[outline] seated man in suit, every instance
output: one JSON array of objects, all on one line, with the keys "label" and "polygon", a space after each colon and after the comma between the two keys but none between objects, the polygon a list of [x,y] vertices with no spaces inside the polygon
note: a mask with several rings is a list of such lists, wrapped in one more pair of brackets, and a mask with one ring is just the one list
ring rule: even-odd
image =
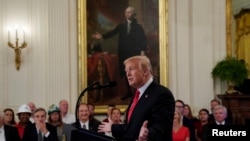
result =
[{"label": "seated man in suit", "polygon": [[74,123],[73,124],[74,127],[80,129],[84,129],[97,132],[98,130],[98,126],[102,123],[94,118],[89,119],[91,118],[89,118],[90,114],[89,112],[88,105],[86,103],[82,103],[79,105],[78,112],[78,120]]},{"label": "seated man in suit", "polygon": [[18,133],[17,128],[9,125],[4,125],[4,117],[5,115],[3,111],[0,111],[0,141],[20,141],[20,138]]},{"label": "seated man in suit", "polygon": [[34,123],[30,125],[25,128],[23,136],[22,141],[58,141],[56,127],[53,126],[47,123],[46,122],[46,116],[47,114],[45,109],[43,108],[37,108],[34,112]]},{"label": "seated man in suit", "polygon": [[208,141],[209,134],[210,132],[209,130],[213,128],[215,128],[222,125],[230,125],[230,123],[226,121],[227,115],[227,111],[226,107],[225,107],[221,105],[218,105],[214,107],[212,113],[213,111],[214,120],[215,118],[214,122],[209,123],[205,125],[204,125],[203,129],[204,127],[203,134],[203,139],[204,141]]}]

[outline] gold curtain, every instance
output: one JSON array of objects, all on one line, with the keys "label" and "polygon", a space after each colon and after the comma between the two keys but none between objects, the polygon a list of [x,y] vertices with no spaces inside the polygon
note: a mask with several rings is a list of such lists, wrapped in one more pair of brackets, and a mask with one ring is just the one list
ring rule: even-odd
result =
[{"label": "gold curtain", "polygon": [[250,65],[250,9],[245,9],[240,12],[240,13],[235,16],[236,24],[236,40],[235,44],[236,50],[236,54],[238,59],[244,59],[248,65],[249,67]]}]

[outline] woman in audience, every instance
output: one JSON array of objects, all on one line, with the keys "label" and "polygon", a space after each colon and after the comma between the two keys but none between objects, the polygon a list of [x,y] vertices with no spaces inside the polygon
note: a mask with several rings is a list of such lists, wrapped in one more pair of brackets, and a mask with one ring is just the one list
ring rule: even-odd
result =
[{"label": "woman in audience", "polygon": [[121,112],[119,108],[113,108],[111,111],[111,119],[113,124],[121,124],[122,123],[121,116]]},{"label": "woman in audience", "polygon": [[204,108],[200,110],[199,113],[198,118],[200,119],[196,122],[195,123],[195,136],[197,141],[202,141],[203,135],[203,129],[204,125],[208,124],[209,118],[209,111],[206,109]]},{"label": "woman in audience", "polygon": [[49,108],[48,113],[49,117],[48,115],[48,123],[50,123],[52,125],[57,127],[57,136],[59,141],[65,141],[65,138],[68,141],[72,140],[71,139],[71,131],[75,129],[74,127],[69,124],[64,123],[62,122],[62,118],[60,114],[60,110],[56,105],[52,104]]},{"label": "woman in audience", "polygon": [[5,124],[8,125],[15,126],[16,124],[15,118],[14,115],[14,111],[12,109],[8,108],[4,109],[4,115],[5,113],[4,120]]},{"label": "woman in audience", "polygon": [[191,120],[193,121],[191,122],[196,122],[198,119],[197,118],[193,116],[191,108],[188,104],[184,104],[184,108],[183,115],[184,116]]},{"label": "woman in audience", "polygon": [[182,125],[181,120],[181,114],[178,109],[176,109],[174,115],[173,125],[172,134],[173,141],[190,141],[190,133],[188,128]]}]

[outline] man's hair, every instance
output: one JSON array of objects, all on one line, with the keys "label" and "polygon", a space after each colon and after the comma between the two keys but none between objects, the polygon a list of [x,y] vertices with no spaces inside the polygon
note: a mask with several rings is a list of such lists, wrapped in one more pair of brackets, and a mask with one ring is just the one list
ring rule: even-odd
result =
[{"label": "man's hair", "polygon": [[137,13],[136,12],[135,8],[131,6],[129,6],[125,9],[128,10],[130,10],[132,12],[133,16],[134,17],[135,17]]},{"label": "man's hair", "polygon": [[184,108],[185,104],[182,100],[179,99],[175,101],[175,103],[178,102],[182,104]]},{"label": "man's hair", "polygon": [[216,105],[218,106],[215,106],[212,112],[213,112],[214,115],[215,111],[219,110],[217,109],[222,109],[224,114],[228,115],[227,114],[227,108],[225,106],[221,105]]},{"label": "man's hair", "polygon": [[46,116],[47,114],[47,113],[45,109],[41,107],[37,108],[34,110],[34,114],[40,111],[44,111]]},{"label": "man's hair", "polygon": [[144,55],[136,55],[138,56],[134,56],[129,58],[124,61],[124,65],[129,62],[132,61],[138,61],[139,67],[141,70],[149,70],[152,75],[153,70],[152,72],[152,66],[148,57]]},{"label": "man's hair", "polygon": [[211,102],[217,102],[220,106],[220,101],[216,99],[213,99],[209,102],[213,103]]}]

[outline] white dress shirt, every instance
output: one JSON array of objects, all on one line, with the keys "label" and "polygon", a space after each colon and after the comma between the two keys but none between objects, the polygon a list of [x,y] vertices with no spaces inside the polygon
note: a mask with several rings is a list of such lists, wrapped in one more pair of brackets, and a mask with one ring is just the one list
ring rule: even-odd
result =
[{"label": "white dress shirt", "polygon": [[4,124],[0,129],[0,141],[6,141],[5,137],[4,126]]}]

